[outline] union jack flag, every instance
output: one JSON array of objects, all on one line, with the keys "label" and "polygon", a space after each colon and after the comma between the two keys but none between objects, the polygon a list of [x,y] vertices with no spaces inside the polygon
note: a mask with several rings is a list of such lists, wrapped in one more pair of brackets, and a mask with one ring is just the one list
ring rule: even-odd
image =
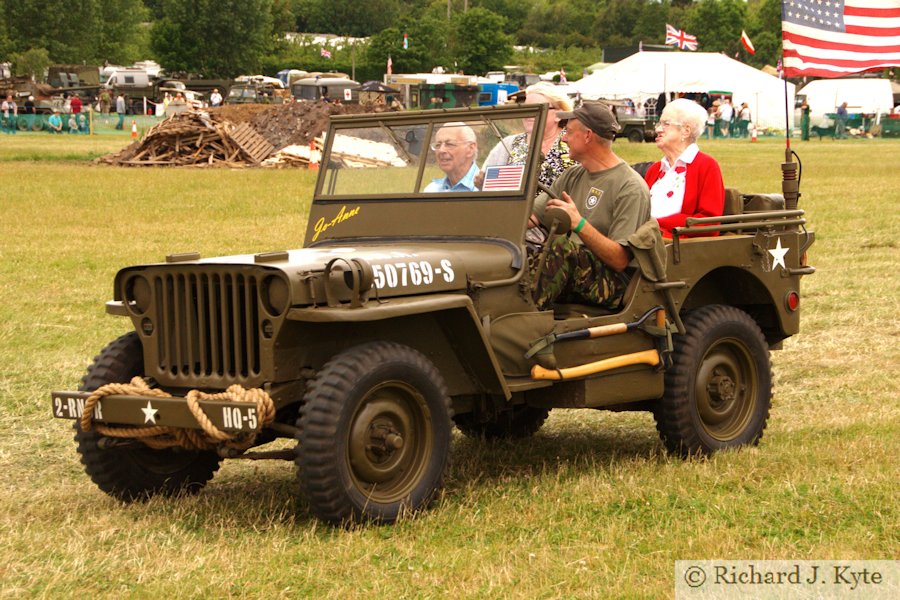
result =
[{"label": "union jack flag", "polygon": [[482,188],[483,191],[499,190],[516,190],[520,188],[525,166],[523,165],[508,165],[506,166],[494,166],[486,168],[484,182]]},{"label": "union jack flag", "polygon": [[688,34],[682,30],[676,28],[667,23],[666,26],[666,35],[665,44],[670,45],[677,46],[679,49],[686,50],[696,51],[698,47],[696,36]]}]

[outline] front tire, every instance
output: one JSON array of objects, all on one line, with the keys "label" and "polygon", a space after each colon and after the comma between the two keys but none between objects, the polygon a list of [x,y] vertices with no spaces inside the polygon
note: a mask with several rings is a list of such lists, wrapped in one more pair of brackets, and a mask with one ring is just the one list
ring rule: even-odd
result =
[{"label": "front tire", "polygon": [[[136,441],[133,446],[104,448],[100,446],[105,437],[93,430],[85,432],[80,428],[80,420],[75,422],[77,448],[86,472],[100,489],[111,496],[124,501],[142,500],[157,494],[174,495],[181,493],[195,493],[205,486],[219,468],[220,458],[214,451],[194,451],[178,448],[152,449]],[[105,347],[95,359],[82,380],[81,391],[93,391],[108,383],[129,383],[132,378],[143,374],[143,348],[136,332],[131,332],[118,338]]]},{"label": "front tire", "polygon": [[632,143],[642,143],[644,140],[644,134],[642,130],[636,129],[632,129],[628,131],[627,136],[628,141]]},{"label": "front tire", "polygon": [[684,319],[686,335],[676,336],[672,367],[665,374],[665,393],[654,411],[658,431],[668,450],[684,456],[710,454],[716,450],[758,443],[766,426],[771,402],[771,372],[768,345],[756,322],[746,312],[730,306],[710,305],[689,313]]},{"label": "front tire", "polygon": [[350,348],[332,358],[322,369],[307,391],[298,424],[296,459],[300,487],[316,517],[335,524],[357,519],[391,523],[405,511],[415,511],[428,505],[441,487],[448,460],[452,425],[449,397],[441,375],[427,358],[412,348],[395,343],[375,342]]}]

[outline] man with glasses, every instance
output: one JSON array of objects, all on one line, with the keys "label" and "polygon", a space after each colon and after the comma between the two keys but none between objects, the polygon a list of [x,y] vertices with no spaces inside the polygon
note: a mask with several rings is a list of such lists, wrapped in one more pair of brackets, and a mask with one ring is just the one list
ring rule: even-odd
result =
[{"label": "man with glasses", "polygon": [[550,188],[551,194],[543,193],[536,198],[530,224],[536,225],[544,219],[546,208],[560,207],[569,215],[572,235],[559,237],[552,241],[542,270],[531,274],[536,281],[534,303],[541,309],[549,308],[555,301],[594,304],[613,309],[620,308],[628,278],[624,272],[633,259],[627,240],[641,225],[650,220],[649,190],[641,177],[612,151],[612,142],[619,129],[615,116],[607,106],[598,102],[586,102],[573,112],[558,112],[557,116],[566,127],[564,141],[568,144],[570,156],[580,163],[564,171]]},{"label": "man with glasses", "polygon": [[434,179],[425,187],[424,192],[464,192],[479,191],[474,180],[479,170],[474,160],[477,155],[477,142],[475,133],[472,128],[461,122],[450,122],[442,126],[434,136],[431,148],[434,152],[437,163],[441,170],[445,173],[445,177]]}]

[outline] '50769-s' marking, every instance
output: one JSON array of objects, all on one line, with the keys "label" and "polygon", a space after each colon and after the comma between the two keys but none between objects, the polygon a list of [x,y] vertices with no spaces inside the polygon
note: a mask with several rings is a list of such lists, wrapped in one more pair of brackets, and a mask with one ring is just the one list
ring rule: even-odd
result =
[{"label": "'50769-s' marking", "polygon": [[374,284],[378,289],[425,285],[431,285],[437,277],[442,277],[445,282],[450,283],[455,279],[455,273],[451,261],[447,259],[441,259],[439,266],[434,266],[427,260],[415,261],[408,261],[373,265]]}]

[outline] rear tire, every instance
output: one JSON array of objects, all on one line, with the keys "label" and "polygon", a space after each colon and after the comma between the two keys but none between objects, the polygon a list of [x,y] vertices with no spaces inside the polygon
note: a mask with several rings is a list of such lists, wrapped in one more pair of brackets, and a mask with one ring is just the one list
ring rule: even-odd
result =
[{"label": "rear tire", "polygon": [[632,129],[627,132],[627,139],[632,143],[642,143],[644,140],[644,135],[642,131],[637,129]]},{"label": "rear tire", "polygon": [[[104,492],[123,501],[143,500],[157,494],[174,495],[184,492],[195,493],[205,486],[220,466],[220,457],[214,451],[191,451],[178,448],[152,449],[137,442],[134,447],[100,448],[100,442],[105,437],[93,430],[86,432],[80,429],[80,421],[75,421],[75,439],[85,470],[95,484]],[[128,383],[132,378],[143,374],[143,348],[136,332],[131,332],[118,338],[105,347],[95,359],[82,380],[81,391],[93,391],[107,383]]]},{"label": "rear tire", "polygon": [[481,422],[471,413],[454,416],[455,425],[468,437],[490,439],[520,439],[530,437],[539,431],[548,417],[550,409],[534,407],[522,404],[501,412],[492,420],[485,422]]},{"label": "rear tire", "polygon": [[448,460],[452,426],[450,404],[443,378],[431,362],[416,350],[396,343],[376,342],[353,347],[336,355],[323,367],[305,395],[298,426],[296,460],[300,490],[307,496],[312,512],[321,519],[336,524],[356,519],[390,523],[407,511],[415,511],[428,505],[441,487]]},{"label": "rear tire", "polygon": [[756,322],[745,312],[730,306],[710,305],[689,313],[684,319],[686,335],[676,336],[672,367],[666,373],[664,394],[654,411],[657,428],[668,450],[684,456],[710,454],[716,450],[758,443],[766,426],[770,408],[772,384],[768,345]]}]

